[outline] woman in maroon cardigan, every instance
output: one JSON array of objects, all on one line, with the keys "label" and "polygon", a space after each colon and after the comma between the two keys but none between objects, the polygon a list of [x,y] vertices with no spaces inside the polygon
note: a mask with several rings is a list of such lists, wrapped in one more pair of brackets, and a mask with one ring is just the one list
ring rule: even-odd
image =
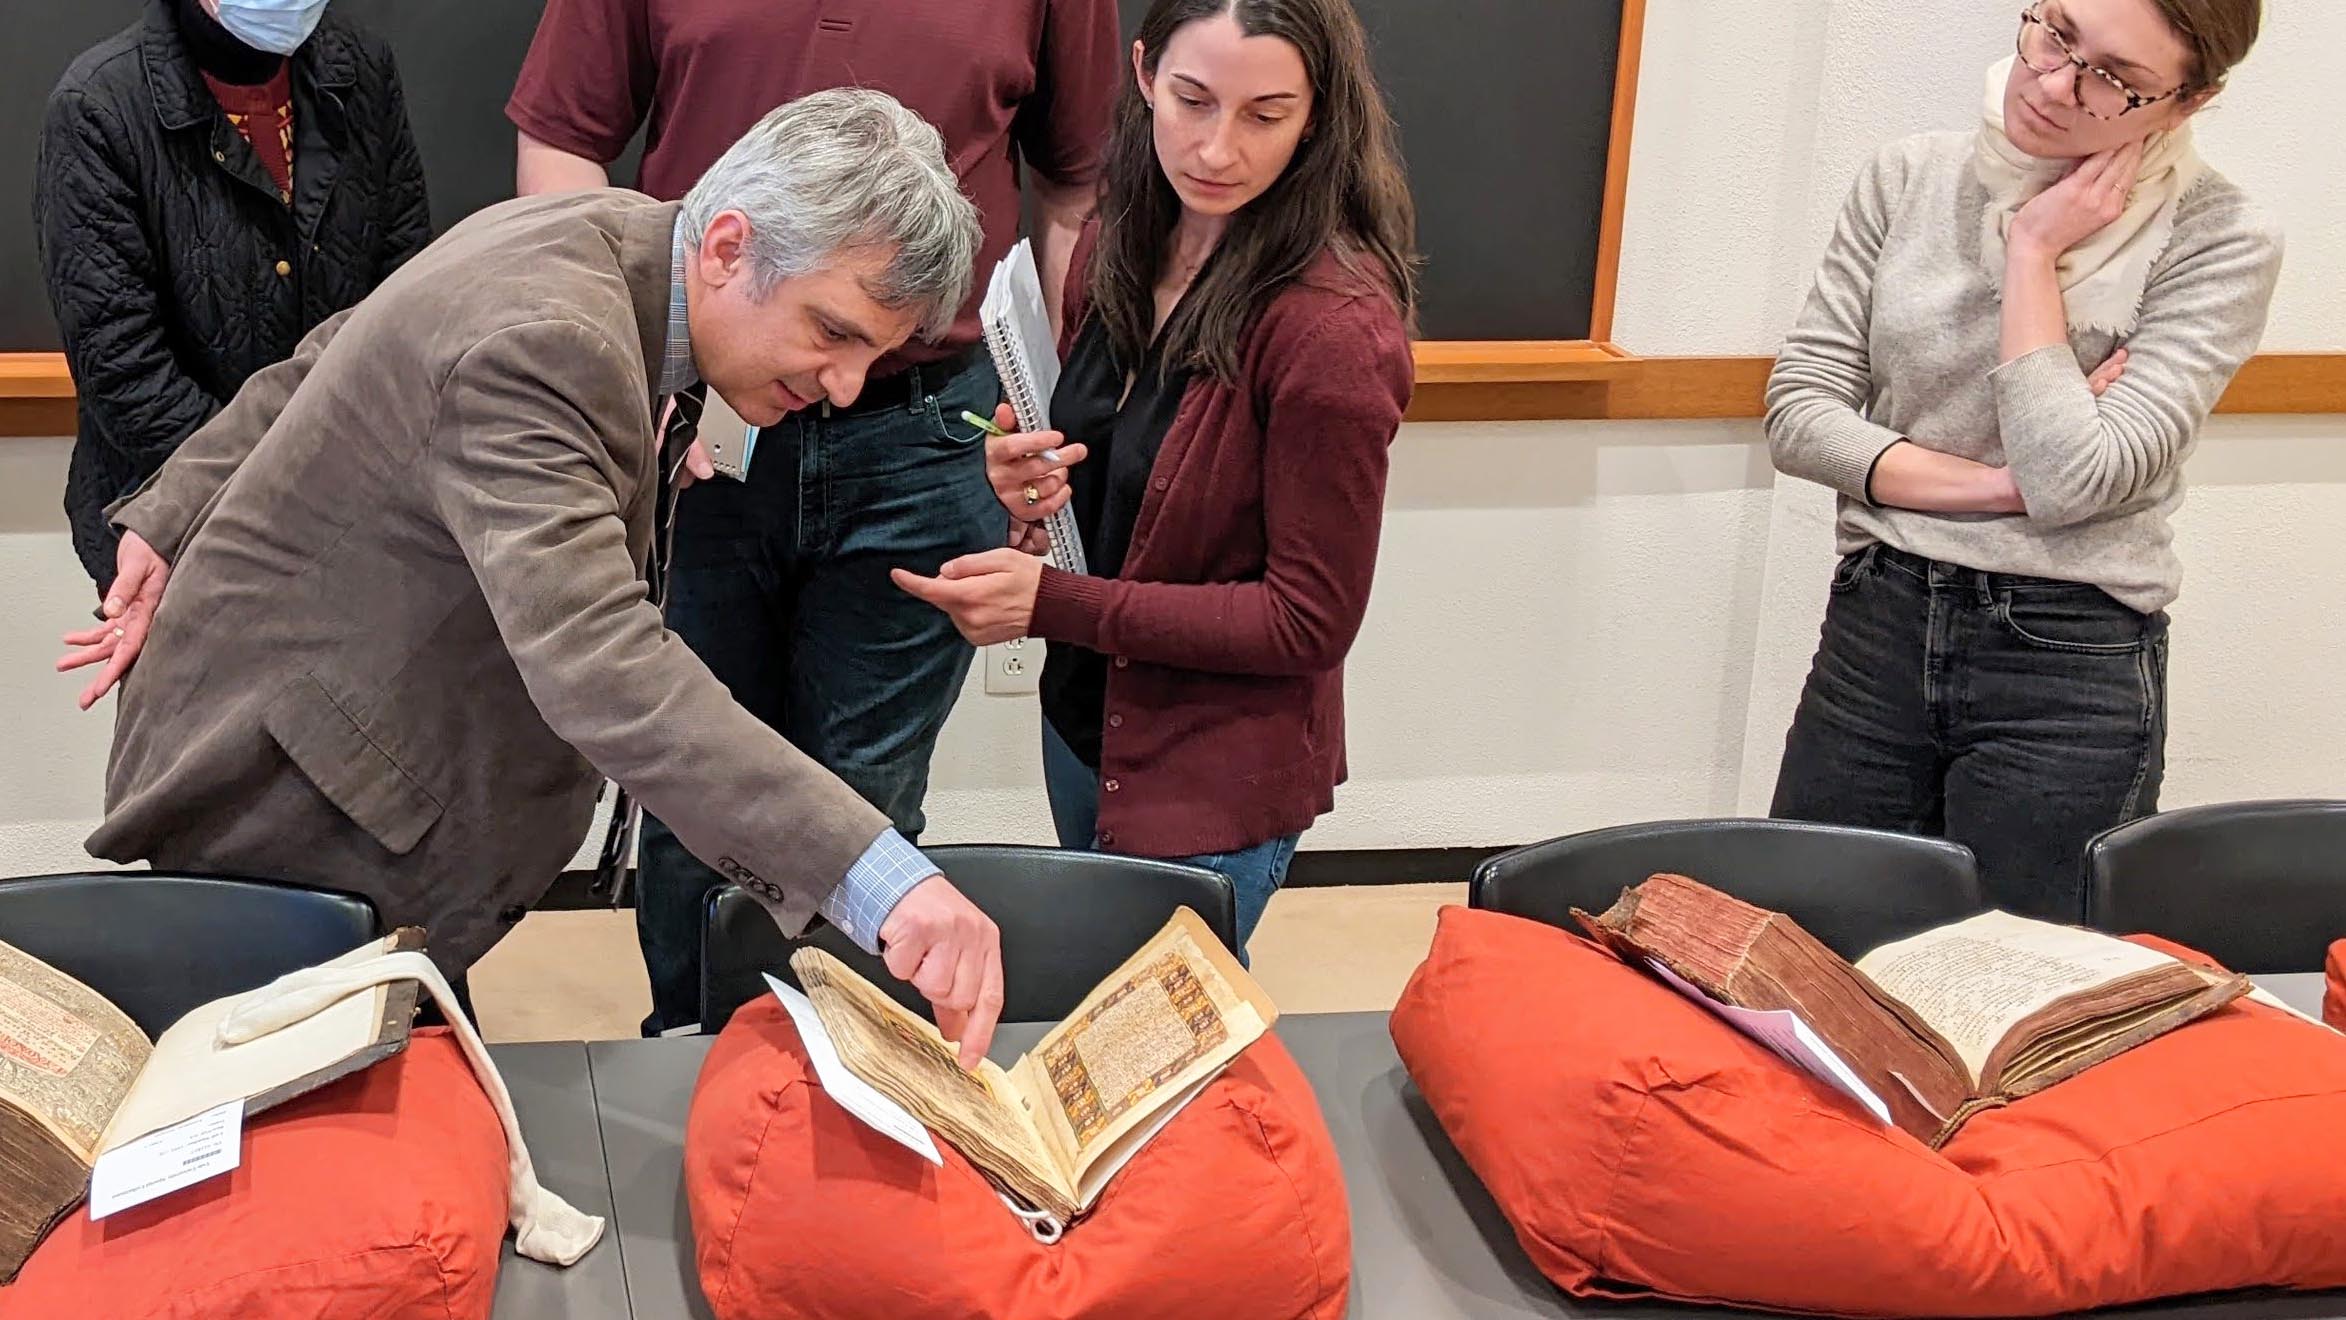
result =
[{"label": "woman in maroon cardigan", "polygon": [[[898,584],[952,614],[962,633],[980,645],[1033,634],[1051,642],[1043,683],[1046,784],[1062,845],[1197,862],[1230,875],[1237,887],[1241,948],[1284,877],[1301,831],[1329,808],[1345,770],[1341,667],[1367,607],[1381,520],[1388,452],[1413,386],[1408,332],[1415,305],[1413,206],[1350,0],[1155,0],[1133,47],[1136,88],[1118,109],[1099,215],[1075,253],[1051,432],[1002,436],[989,443],[989,476],[1019,529],[1014,546],[949,562],[934,579],[898,572]],[[1091,573],[1072,575],[1043,564],[1042,519],[1071,501]]]}]

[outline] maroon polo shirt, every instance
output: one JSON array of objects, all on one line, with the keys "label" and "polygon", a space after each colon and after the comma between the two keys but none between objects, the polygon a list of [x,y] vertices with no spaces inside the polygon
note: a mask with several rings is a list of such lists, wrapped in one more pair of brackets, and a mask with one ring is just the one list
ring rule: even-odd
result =
[{"label": "maroon polo shirt", "polygon": [[874,372],[957,354],[980,338],[976,307],[990,270],[1017,239],[1020,223],[1018,160],[1058,184],[1089,184],[1097,178],[1114,96],[1125,80],[1114,0],[609,0],[549,0],[506,110],[520,131],[558,148],[608,164],[649,120],[638,188],[660,199],[676,199],[767,110],[805,94],[846,85],[887,91],[939,129],[960,182],[981,213],[985,237],[970,298],[942,345],[911,345]]}]

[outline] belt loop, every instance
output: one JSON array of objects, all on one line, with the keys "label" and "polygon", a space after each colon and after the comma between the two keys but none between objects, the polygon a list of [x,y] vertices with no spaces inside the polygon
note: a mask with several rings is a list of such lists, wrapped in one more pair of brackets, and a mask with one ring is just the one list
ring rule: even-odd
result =
[{"label": "belt loop", "polygon": [[1995,602],[1995,584],[1993,575],[1984,571],[1974,570],[1976,590],[1978,603],[1983,607],[1992,607]]},{"label": "belt loop", "polygon": [[903,409],[908,413],[918,413],[925,404],[926,395],[923,386],[922,367],[916,364],[906,368],[906,394]]}]

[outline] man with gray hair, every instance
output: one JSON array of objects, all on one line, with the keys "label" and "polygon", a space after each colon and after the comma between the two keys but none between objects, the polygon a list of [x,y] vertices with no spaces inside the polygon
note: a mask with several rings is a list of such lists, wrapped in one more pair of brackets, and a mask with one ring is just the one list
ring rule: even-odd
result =
[{"label": "man with gray hair", "polygon": [[[760,434],[746,464],[738,425],[724,453],[694,461],[726,479],[697,481],[681,497],[667,623],[745,705],[883,811],[908,838],[920,838],[933,754],[976,652],[944,615],[893,586],[891,568],[934,574],[946,561],[1002,544],[1007,520],[986,479],[982,438],[963,413],[994,417],[1003,395],[971,296],[946,333],[880,360],[857,399],[829,399]],[[1132,95],[1115,0],[904,0],[846,5],[827,0],[548,0],[505,111],[517,130],[515,187],[524,194],[604,186],[630,141],[642,137],[633,183],[652,197],[680,198],[749,124],[775,105],[842,85],[886,90],[935,125],[983,228],[976,269],[987,273],[1025,232],[1032,238],[1046,302],[1055,316],[1075,243],[1094,202],[1116,95]],[[635,916],[653,995],[646,1035],[697,1021],[701,911],[723,876],[695,859],[654,810],[643,822]]]},{"label": "man with gray hair", "polygon": [[389,924],[423,924],[435,961],[458,976],[525,914],[579,846],[604,774],[660,815],[686,847],[765,903],[791,933],[821,913],[927,995],[969,1064],[986,1048],[1002,998],[998,932],[872,806],[750,714],[661,621],[656,549],[673,509],[673,475],[691,447],[687,387],[704,383],[749,422],[769,425],[819,399],[854,399],[875,360],[948,322],[967,291],[979,227],[930,127],[882,93],[838,90],[774,109],[736,144],[681,206],[614,189],[521,199],[461,222],[356,307],[318,327],[289,360],[260,373],[145,486],[110,512],[123,532],[117,614],[65,662],[106,664],[87,702],[137,659],[123,690],[95,855],[364,893]]}]

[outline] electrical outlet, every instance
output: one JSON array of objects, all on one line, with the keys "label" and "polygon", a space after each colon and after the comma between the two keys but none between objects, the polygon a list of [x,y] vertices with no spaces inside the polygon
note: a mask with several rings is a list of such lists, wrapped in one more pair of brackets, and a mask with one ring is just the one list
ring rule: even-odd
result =
[{"label": "electrical outlet", "polygon": [[985,691],[992,695],[1031,694],[1037,692],[1044,656],[1043,643],[1031,638],[1019,638],[985,648]]}]

